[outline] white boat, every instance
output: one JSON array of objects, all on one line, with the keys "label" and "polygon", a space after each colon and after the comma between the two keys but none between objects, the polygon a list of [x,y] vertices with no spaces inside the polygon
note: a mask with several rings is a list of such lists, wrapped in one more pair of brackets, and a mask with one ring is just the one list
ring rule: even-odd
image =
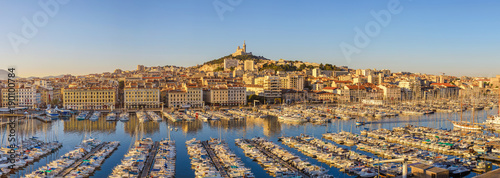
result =
[{"label": "white boat", "polygon": [[480,130],[485,129],[481,126],[476,124],[474,124],[467,122],[461,121],[463,122],[455,121],[451,121],[454,127],[461,129],[470,130]]},{"label": "white boat", "polygon": [[55,109],[50,109],[49,107],[46,111],[46,114],[51,117],[54,118],[59,117],[60,114],[59,114],[57,110],[57,105]]},{"label": "white boat", "polygon": [[498,114],[497,116],[493,116],[488,118],[484,123],[489,125],[496,126],[500,126],[500,117]]},{"label": "white boat", "polygon": [[135,113],[137,114],[136,115],[138,119],[140,122],[144,122],[149,120],[147,114],[143,111],[139,111]]},{"label": "white boat", "polygon": [[85,120],[86,119],[88,114],[89,114],[89,111],[84,111],[80,113],[76,118],[78,120]]},{"label": "white boat", "polygon": [[116,121],[117,119],[116,114],[114,112],[110,112],[106,117],[106,120],[109,121]]},{"label": "white boat", "polygon": [[163,115],[173,122],[183,121],[181,120],[183,120],[182,113],[177,112],[173,113],[163,112]]},{"label": "white boat", "polygon": [[51,117],[47,116],[43,116],[37,115],[38,116],[34,116],[45,122],[51,122],[52,121]]},{"label": "white boat", "polygon": [[153,121],[162,121],[162,118],[152,111],[147,111],[147,113]]},{"label": "white boat", "polygon": [[101,113],[98,111],[94,111],[94,112],[90,118],[88,119],[92,121],[97,121],[99,118]]},{"label": "white boat", "polygon": [[119,117],[120,121],[128,121],[129,119],[129,113],[128,112],[125,112],[121,113]]}]

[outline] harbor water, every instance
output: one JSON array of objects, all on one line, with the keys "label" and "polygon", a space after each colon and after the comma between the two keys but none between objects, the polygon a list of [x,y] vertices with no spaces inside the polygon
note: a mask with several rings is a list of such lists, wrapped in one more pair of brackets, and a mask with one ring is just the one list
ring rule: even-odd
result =
[{"label": "harbor water", "polygon": [[[271,177],[258,163],[245,156],[242,149],[235,145],[234,139],[245,138],[264,137],[269,140],[276,143],[291,152],[297,155],[302,159],[329,169],[329,174],[338,177],[356,177],[340,172],[338,168],[331,167],[278,142],[278,136],[297,136],[301,134],[305,134],[319,138],[326,132],[338,132],[343,131],[358,133],[365,129],[373,130],[381,128],[390,129],[394,127],[401,127],[409,124],[417,126],[424,126],[433,128],[452,129],[454,125],[447,119],[460,120],[460,113],[435,113],[421,116],[399,116],[373,120],[364,119],[368,124],[361,126],[356,126],[357,119],[345,120],[335,120],[327,124],[314,124],[310,123],[300,124],[290,124],[279,122],[276,117],[258,118],[249,118],[241,120],[225,120],[204,122],[199,120],[191,121],[172,122],[165,119],[161,122],[149,121],[142,123],[136,118],[135,114],[130,114],[130,120],[125,122],[119,121],[106,121],[105,114],[98,121],[82,120],[77,120],[75,115],[69,118],[53,120],[53,122],[47,123],[36,120],[27,119],[24,123],[19,125],[19,129],[25,129],[22,133],[26,136],[34,136],[43,141],[51,141],[56,140],[64,144],[59,150],[18,171],[9,177],[21,177],[34,171],[70,151],[84,139],[90,137],[105,141],[119,141],[121,146],[97,169],[91,177],[106,177],[111,174],[114,167],[119,164],[136,138],[149,137],[156,141],[169,137],[175,141],[177,149],[176,172],[176,177],[194,177],[194,172],[191,168],[190,161],[185,144],[186,140],[194,138],[198,140],[207,140],[211,138],[220,138],[226,141],[233,152],[242,159],[246,167],[250,168],[256,177]],[[477,122],[482,123],[488,115],[495,114],[497,109],[476,111]],[[2,127],[2,146],[7,145],[7,126]],[[338,145],[358,152],[373,156],[373,154],[357,150],[355,146],[350,147]],[[470,119],[471,112],[464,112],[462,118]],[[474,177],[476,173],[472,172],[466,177]],[[498,169],[497,165],[492,169]],[[484,132],[488,134],[499,134]]]}]

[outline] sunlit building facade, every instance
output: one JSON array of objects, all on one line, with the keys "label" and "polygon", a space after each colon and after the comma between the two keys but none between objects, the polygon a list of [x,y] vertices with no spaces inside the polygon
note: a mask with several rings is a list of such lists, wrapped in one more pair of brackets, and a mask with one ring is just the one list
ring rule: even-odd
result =
[{"label": "sunlit building facade", "polygon": [[62,89],[63,97],[63,104],[64,108],[70,109],[89,110],[93,109],[97,110],[104,109],[110,109],[115,107],[116,99],[116,88],[110,87],[77,87],[73,88],[66,88]]}]

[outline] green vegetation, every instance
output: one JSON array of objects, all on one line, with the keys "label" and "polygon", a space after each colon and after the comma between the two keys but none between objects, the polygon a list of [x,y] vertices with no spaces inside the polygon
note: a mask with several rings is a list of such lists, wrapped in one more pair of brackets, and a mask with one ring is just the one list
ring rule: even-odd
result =
[{"label": "green vegetation", "polygon": [[341,69],[338,69],[335,65],[329,64],[324,64],[326,65],[320,64],[319,68],[322,70],[329,70],[336,71]]},{"label": "green vegetation", "polygon": [[[259,70],[271,69],[277,71],[302,71],[302,70],[307,68],[310,69],[314,69],[315,67],[311,65],[301,64],[298,68],[294,65],[290,64],[284,65],[268,64],[264,64],[262,68]],[[320,64],[319,68],[323,70],[331,70],[335,71],[339,70],[335,65],[329,64],[325,64],[327,65]]]},{"label": "green vegetation", "polygon": [[254,100],[258,100],[260,104],[263,104],[265,99],[263,96],[259,96],[254,94],[251,95],[247,97],[247,102],[251,103],[253,105]]},{"label": "green vegetation", "polygon": [[267,69],[271,69],[277,71],[296,71],[298,70],[296,66],[292,65],[284,65],[268,64],[264,64],[262,68],[259,69],[259,71],[261,71]]},{"label": "green vegetation", "polygon": [[[277,71],[301,71],[306,68],[310,69],[314,69],[315,67],[311,65],[302,64],[298,67],[297,68],[294,64],[301,62],[296,60],[294,61],[290,61],[289,60],[290,64],[284,65],[268,64],[264,64],[264,66],[259,70],[271,69]],[[203,64],[205,65],[222,64],[224,61],[224,59],[231,58],[245,61],[246,60],[252,60],[257,63],[262,62],[262,60],[266,60],[266,58],[252,55],[241,55],[233,57],[231,54],[226,56],[206,62]],[[336,71],[340,70],[335,65],[329,64],[320,64],[319,68],[323,70],[331,70]],[[222,71],[225,70],[221,67],[216,68],[214,72],[218,71]]]},{"label": "green vegetation", "polygon": [[233,57],[230,53],[230,55],[225,56],[218,59],[215,59],[204,63],[204,65],[206,64],[210,65],[215,64],[222,64],[224,61],[224,59],[231,58],[241,60],[253,60],[258,63],[259,62],[264,59],[265,59],[264,57],[260,57],[252,55],[241,55]]},{"label": "green vegetation", "polygon": [[223,71],[224,69],[224,68],[220,66],[218,67],[217,68],[212,71],[214,72]]},{"label": "green vegetation", "polygon": [[60,106],[58,105],[62,104],[60,100],[56,99],[52,99],[50,102],[51,105],[54,106]]},{"label": "green vegetation", "polygon": [[119,81],[119,89],[122,89],[123,91],[124,87],[124,81],[122,80],[123,81]]}]

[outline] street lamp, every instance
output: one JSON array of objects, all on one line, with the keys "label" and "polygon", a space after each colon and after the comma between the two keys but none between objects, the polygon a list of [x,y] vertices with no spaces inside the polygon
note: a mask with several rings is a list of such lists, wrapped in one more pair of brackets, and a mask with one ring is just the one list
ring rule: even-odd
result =
[{"label": "street lamp", "polygon": [[254,106],[255,108],[255,103],[260,101],[258,100],[254,100]]}]

